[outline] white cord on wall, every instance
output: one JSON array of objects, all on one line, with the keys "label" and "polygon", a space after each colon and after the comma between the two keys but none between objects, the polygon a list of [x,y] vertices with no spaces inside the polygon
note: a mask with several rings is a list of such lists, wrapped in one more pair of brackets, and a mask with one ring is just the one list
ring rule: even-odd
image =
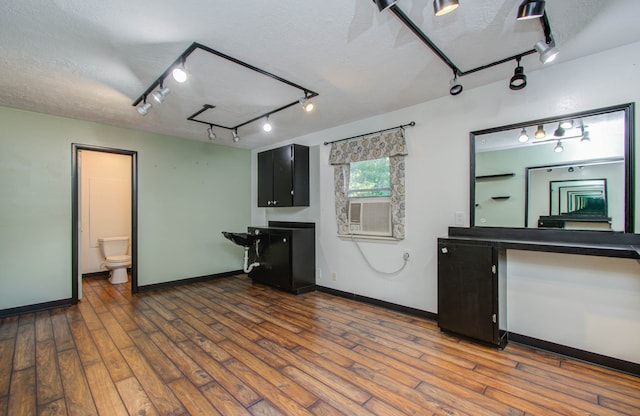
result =
[{"label": "white cord on wall", "polygon": [[358,250],[368,266],[373,270],[380,274],[389,275],[394,275],[400,273],[406,266],[409,260],[409,252],[405,252],[403,255],[403,264],[398,270],[390,272],[382,271],[376,268],[369,260],[361,248],[358,242],[352,234],[351,239],[354,243],[358,249]]}]

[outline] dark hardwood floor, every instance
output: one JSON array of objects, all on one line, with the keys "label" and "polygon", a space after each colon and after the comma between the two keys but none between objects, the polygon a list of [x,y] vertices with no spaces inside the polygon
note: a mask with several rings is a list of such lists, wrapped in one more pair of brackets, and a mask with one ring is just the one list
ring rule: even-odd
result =
[{"label": "dark hardwood floor", "polygon": [[245,275],[130,296],[128,285],[110,285],[105,278],[88,278],[83,283],[84,299],[76,306],[0,319],[0,415],[385,415],[640,415],[640,378],[512,344],[503,351],[477,345],[441,333],[434,322],[317,292],[295,296],[252,283]]}]

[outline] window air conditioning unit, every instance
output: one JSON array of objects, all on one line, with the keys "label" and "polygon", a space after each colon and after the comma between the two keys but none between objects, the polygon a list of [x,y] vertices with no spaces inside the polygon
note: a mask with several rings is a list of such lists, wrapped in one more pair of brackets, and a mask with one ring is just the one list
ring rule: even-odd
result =
[{"label": "window air conditioning unit", "polygon": [[384,197],[360,198],[350,200],[348,208],[348,217],[350,234],[361,235],[384,236],[392,236],[390,199]]}]

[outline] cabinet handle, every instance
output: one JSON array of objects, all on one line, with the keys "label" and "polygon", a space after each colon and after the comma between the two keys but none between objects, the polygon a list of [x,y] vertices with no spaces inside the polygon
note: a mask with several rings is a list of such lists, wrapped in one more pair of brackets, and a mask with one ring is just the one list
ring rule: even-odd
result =
[{"label": "cabinet handle", "polygon": [[447,247],[443,247],[442,249],[441,247],[441,251],[443,254],[447,254],[448,252],[448,251]]},{"label": "cabinet handle", "polygon": [[273,203],[273,205],[277,205],[278,203],[278,201],[274,200]]},{"label": "cabinet handle", "polygon": [[493,314],[492,317],[492,321],[493,323],[497,323],[497,314]]},{"label": "cabinet handle", "polygon": [[273,205],[272,204],[272,201],[268,201],[267,204],[269,206]]}]

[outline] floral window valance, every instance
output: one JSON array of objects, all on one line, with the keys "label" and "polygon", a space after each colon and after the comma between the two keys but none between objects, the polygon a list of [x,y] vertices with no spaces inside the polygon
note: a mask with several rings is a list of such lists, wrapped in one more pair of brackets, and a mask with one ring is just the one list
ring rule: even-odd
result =
[{"label": "floral window valance", "polygon": [[330,165],[336,165],[395,156],[403,156],[407,154],[403,127],[394,130],[334,143],[332,142],[329,160]]},{"label": "floral window valance", "polygon": [[403,239],[405,235],[405,166],[404,157],[407,153],[404,133],[404,129],[401,127],[396,129],[339,142],[332,143],[329,158],[329,163],[334,166],[335,205],[338,231],[339,236],[349,234],[347,189],[349,189],[349,179],[350,163],[389,157],[390,165],[390,172],[392,236],[397,239]]}]

